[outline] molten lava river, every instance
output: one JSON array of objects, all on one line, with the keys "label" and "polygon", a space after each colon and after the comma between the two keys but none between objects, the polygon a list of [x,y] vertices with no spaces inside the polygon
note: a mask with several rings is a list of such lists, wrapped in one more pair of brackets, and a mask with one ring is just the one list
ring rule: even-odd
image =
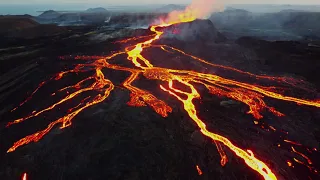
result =
[{"label": "molten lava river", "polygon": [[[82,56],[76,58],[80,63],[70,70],[63,71],[55,75],[47,81],[42,82],[30,97],[29,97],[13,110],[14,111],[31,99],[36,92],[50,81],[56,81],[61,80],[73,73],[95,72],[73,85],[62,88],[52,95],[69,91],[71,92],[56,102],[49,106],[45,107],[40,110],[34,111],[24,117],[12,121],[7,124],[7,128],[17,124],[42,115],[52,110],[69,101],[72,101],[82,93],[95,91],[96,95],[86,97],[77,105],[71,108],[61,117],[49,123],[46,128],[24,137],[14,143],[7,151],[9,153],[13,152],[19,148],[33,142],[38,142],[49,132],[55,127],[65,128],[71,126],[72,122],[78,114],[90,107],[100,103],[107,99],[114,89],[118,87],[130,91],[130,99],[127,105],[136,107],[149,106],[158,114],[164,118],[171,115],[172,109],[165,101],[160,99],[150,92],[132,85],[141,77],[160,83],[157,88],[169,97],[174,99],[182,105],[185,111],[202,134],[213,142],[217,149],[221,157],[221,165],[224,166],[228,161],[226,150],[230,151],[246,165],[265,179],[281,179],[277,174],[278,170],[271,167],[259,153],[242,147],[233,142],[233,140],[208,128],[205,119],[199,117],[198,110],[195,102],[202,98],[199,88],[206,89],[211,95],[228,98],[245,104],[249,109],[247,113],[251,115],[255,120],[256,125],[263,117],[263,113],[268,112],[278,117],[287,116],[275,108],[268,105],[265,101],[266,98],[273,99],[287,103],[295,103],[299,106],[307,106],[315,108],[320,108],[320,101],[300,98],[284,95],[277,87],[271,86],[258,85],[254,83],[243,82],[232,79],[219,76],[213,73],[207,73],[190,70],[173,69],[155,66],[152,58],[147,58],[142,52],[152,49],[157,49],[163,53],[169,53],[183,58],[184,57],[202,64],[207,68],[216,68],[231,71],[245,77],[250,78],[256,81],[265,80],[272,82],[286,84],[293,87],[299,86],[300,80],[296,80],[292,78],[258,75],[230,67],[211,63],[208,61],[192,55],[177,48],[171,46],[158,44],[154,43],[164,34],[164,28],[177,23],[193,21],[195,19],[189,19],[177,22],[165,23],[149,27],[154,34],[152,35],[132,38],[117,42],[127,46],[121,51],[116,52],[105,57],[88,57]],[[296,149],[302,145],[291,140],[284,140],[284,143],[288,143],[292,148],[292,152],[301,158],[293,158],[285,162],[289,167],[299,164],[308,168],[313,173],[317,173],[312,160],[307,156]],[[130,73],[130,74],[122,83],[121,87],[114,84],[103,72],[104,69],[110,69]],[[126,59],[122,59],[123,63],[116,63],[115,58],[119,58],[119,56],[126,56]],[[272,131],[278,131],[276,127],[271,126],[267,127]],[[196,170],[202,175],[201,167],[197,165]],[[315,149],[308,147],[310,151],[318,151]],[[131,64],[131,66],[123,65],[125,64]]]}]

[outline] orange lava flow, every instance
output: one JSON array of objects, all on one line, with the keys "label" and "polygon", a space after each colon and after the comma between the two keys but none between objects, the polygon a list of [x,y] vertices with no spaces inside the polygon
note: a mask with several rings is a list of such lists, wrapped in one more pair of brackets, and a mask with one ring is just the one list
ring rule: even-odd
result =
[{"label": "orange lava flow", "polygon": [[318,171],[309,165],[304,163],[304,162],[301,161],[295,158],[293,158],[294,161],[308,168],[311,172],[318,173]]},{"label": "orange lava flow", "polygon": [[[243,159],[248,166],[259,173],[260,174],[266,179],[277,179],[273,172],[270,170],[268,166],[254,156],[253,152],[251,150],[247,150],[247,152],[236,146],[229,140],[226,138],[220,135],[213,133],[208,130],[207,131],[206,125],[202,120],[198,118],[196,109],[192,101],[197,98],[200,98],[200,95],[194,87],[188,82],[183,81],[179,79],[177,79],[179,82],[187,86],[191,89],[191,93],[185,92],[174,88],[173,86],[173,82],[169,80],[169,89],[167,89],[162,86],[160,86],[161,89],[167,92],[175,97],[183,103],[185,109],[189,115],[195,122],[198,126],[203,134],[211,139],[222,143],[228,147],[239,157]],[[188,96],[185,100],[177,94],[178,93],[180,93]]]},{"label": "orange lava flow", "polygon": [[[152,45],[153,42],[159,39],[164,32],[156,29],[160,27],[166,27],[177,23],[194,21],[195,18],[187,14],[180,17],[174,21],[152,26],[149,28],[155,35],[148,37],[136,37],[125,42],[131,41],[144,38],[149,38],[148,40],[125,48],[125,50],[84,64],[79,64],[74,68],[70,70],[58,73],[54,80],[58,80],[66,76],[70,73],[88,72],[94,70],[94,74],[72,85],[58,90],[59,94],[68,89],[76,90],[56,102],[40,110],[35,111],[24,117],[20,118],[8,123],[7,127],[39,116],[52,110],[65,103],[74,99],[87,92],[93,92],[97,94],[89,96],[84,99],[77,105],[69,109],[65,115],[48,124],[46,128],[19,140],[10,147],[7,152],[11,152],[15,150],[19,147],[30,143],[39,141],[55,127],[60,123],[60,128],[65,128],[71,125],[73,119],[81,112],[87,108],[102,102],[108,97],[115,86],[110,80],[106,78],[102,70],[107,69],[129,72],[130,74],[122,84],[123,87],[130,92],[130,99],[128,105],[137,107],[144,106],[149,106],[157,113],[163,117],[167,117],[172,111],[171,107],[150,92],[139,88],[133,85],[134,81],[138,81],[139,76],[143,76],[148,79],[161,82],[160,89],[175,98],[183,105],[184,109],[191,119],[198,127],[202,134],[215,142],[219,153],[221,157],[221,165],[225,165],[228,160],[222,146],[227,148],[244,161],[247,166],[258,173],[265,179],[277,179],[275,173],[261,160],[250,150],[245,150],[239,147],[233,142],[222,135],[209,131],[204,121],[198,117],[198,113],[194,101],[200,99],[201,95],[197,89],[200,85],[205,87],[211,94],[226,97],[243,103],[249,107],[248,114],[251,114],[255,119],[259,119],[263,118],[262,113],[266,110],[277,116],[286,116],[273,107],[268,106],[264,99],[266,97],[319,108],[320,104],[320,100],[309,100],[292,97],[284,95],[276,91],[277,87],[266,87],[224,78],[214,74],[209,74],[186,70],[180,70],[158,67],[152,64],[152,61],[143,56],[142,52],[149,48],[159,47],[165,52],[169,52],[169,50],[182,56],[187,56],[210,67],[221,68],[239,73],[255,79],[266,79],[271,81],[284,82],[294,86],[297,82],[293,78],[277,77],[257,75],[230,67],[210,63],[200,58],[196,57],[176,48],[165,45]],[[132,68],[110,63],[115,56],[127,54],[127,60],[133,63],[134,68]],[[176,87],[177,83],[184,86],[186,90],[182,90]],[[199,175],[203,174],[197,165]],[[85,59],[88,57],[77,57],[77,59]],[[84,86],[85,82],[91,85]]]},{"label": "orange lava flow", "polygon": [[155,35],[145,35],[147,36],[142,36],[134,37],[122,40],[114,42],[117,43],[128,43],[129,42],[138,40],[146,38],[152,37]]},{"label": "orange lava flow", "polygon": [[201,176],[203,173],[199,166],[197,165],[196,164],[196,168],[199,175]]},{"label": "orange lava flow", "polygon": [[[61,124],[60,129],[70,126],[71,124],[72,119],[77,115],[83,110],[93,105],[100,103],[106,99],[114,88],[114,86],[110,80],[104,78],[104,76],[102,72],[101,73],[101,69],[97,68],[96,71],[96,82],[91,85],[89,89],[95,90],[99,92],[99,94],[97,95],[89,101],[81,105],[70,113],[49,124],[46,129],[37,132],[33,134],[27,136],[14,143],[14,145],[6,152],[11,152],[13,151],[20,146],[27,144],[33,141],[33,142],[37,142],[38,141],[45,135],[54,127],[58,124]],[[82,93],[80,92],[84,92],[80,90],[76,92]],[[69,96],[63,99],[64,100],[70,97]]]},{"label": "orange lava flow", "polygon": [[27,173],[23,173],[23,175],[21,179],[22,180],[27,180]]},{"label": "orange lava flow", "polygon": [[218,142],[214,141],[216,145],[218,151],[221,158],[221,162],[220,160],[221,166],[225,166],[228,161],[227,155],[226,154],[222,148],[222,145]]},{"label": "orange lava flow", "polygon": [[291,147],[293,151],[294,152],[298,154],[307,160],[308,164],[311,165],[312,163],[312,161],[305,155],[298,151],[293,147]]},{"label": "orange lava flow", "polygon": [[30,100],[31,100],[33,95],[47,82],[44,81],[42,82],[41,82],[37,88],[31,93],[31,95],[22,102],[19,104],[20,105],[11,110],[11,112],[15,111],[17,108],[23,105]]},{"label": "orange lava flow", "polygon": [[[211,66],[214,67],[220,68],[237,72],[243,74],[248,75],[257,79],[264,79],[273,80],[275,81],[287,83],[291,85],[295,85],[304,81],[300,80],[297,80],[293,78],[286,77],[282,77],[268,76],[258,75],[248,72],[237,69],[232,67],[226,66],[221,65],[208,62],[205,60],[195,56],[187,53],[177,48],[172,47],[167,45],[153,45],[153,47],[159,47],[165,51],[171,52],[166,49],[169,49],[175,52],[177,52],[181,54],[203,63]],[[268,88],[270,88],[269,86]]]},{"label": "orange lava flow", "polygon": [[294,145],[301,146],[303,144],[300,144],[300,143],[289,140],[286,139],[283,141]]}]

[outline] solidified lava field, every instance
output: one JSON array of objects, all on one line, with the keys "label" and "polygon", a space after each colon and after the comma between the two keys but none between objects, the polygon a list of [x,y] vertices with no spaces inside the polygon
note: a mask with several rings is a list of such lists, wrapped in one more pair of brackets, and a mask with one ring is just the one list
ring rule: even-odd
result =
[{"label": "solidified lava field", "polygon": [[[273,72],[272,69],[242,56],[245,49],[225,40],[218,33],[212,34],[212,39],[218,39],[215,44],[198,41],[185,41],[189,33],[184,26],[191,26],[195,23],[213,26],[211,21],[188,19],[181,22],[165,23],[151,27],[143,33],[129,38],[113,39],[92,44],[84,41],[85,37],[58,37],[50,44],[42,45],[47,39],[30,40],[25,42],[24,48],[30,53],[19,54],[19,49],[6,49],[2,59],[6,63],[1,74],[1,127],[1,168],[0,175],[1,179],[19,179],[24,172],[30,180],[39,179],[279,179],[317,179],[320,159],[319,148],[319,111],[320,103],[317,89],[319,82],[310,82],[302,77],[286,72]],[[13,59],[9,63],[6,59]]]}]

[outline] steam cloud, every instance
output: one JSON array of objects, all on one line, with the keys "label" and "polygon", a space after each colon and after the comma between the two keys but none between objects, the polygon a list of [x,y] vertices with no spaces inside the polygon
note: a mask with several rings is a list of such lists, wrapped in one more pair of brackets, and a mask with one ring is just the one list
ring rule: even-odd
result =
[{"label": "steam cloud", "polygon": [[223,6],[222,3],[219,2],[219,0],[192,0],[191,4],[187,6],[185,10],[183,11],[174,11],[168,14],[167,18],[166,18],[165,22],[177,22],[182,20],[186,20],[203,19],[207,18],[214,12],[222,11],[223,10]]}]

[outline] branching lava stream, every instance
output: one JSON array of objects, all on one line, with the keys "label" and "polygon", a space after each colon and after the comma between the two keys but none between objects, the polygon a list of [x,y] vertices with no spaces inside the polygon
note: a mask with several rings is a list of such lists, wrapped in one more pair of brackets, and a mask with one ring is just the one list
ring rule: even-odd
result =
[{"label": "branching lava stream", "polygon": [[[172,108],[154,95],[147,91],[136,87],[132,83],[137,79],[139,75],[143,75],[146,79],[161,81],[162,84],[159,88],[181,102],[186,112],[198,127],[203,135],[211,139],[215,142],[221,157],[221,165],[225,165],[228,160],[221,146],[226,146],[245,162],[247,166],[258,173],[265,179],[277,179],[275,173],[259,158],[250,150],[245,150],[237,146],[230,140],[222,135],[209,131],[204,120],[199,118],[194,101],[202,97],[197,90],[196,84],[205,86],[212,95],[223,96],[245,103],[249,108],[248,113],[257,119],[263,118],[262,111],[267,110],[277,116],[286,116],[274,108],[267,105],[263,98],[267,97],[299,104],[320,108],[320,100],[309,100],[286,96],[274,91],[270,87],[258,86],[251,84],[224,78],[217,75],[185,70],[179,70],[159,67],[155,67],[149,59],[145,58],[142,54],[143,50],[150,48],[160,48],[165,52],[171,51],[180,55],[186,56],[209,66],[230,70],[257,79],[265,79],[285,83],[291,85],[297,84],[297,81],[291,78],[256,75],[251,73],[228,67],[211,63],[176,48],[165,45],[153,45],[152,43],[160,38],[164,32],[156,29],[169,26],[177,23],[190,22],[196,19],[194,17],[186,16],[182,16],[179,20],[152,26],[149,28],[155,35],[145,36],[141,37],[150,39],[134,45],[126,47],[124,51],[118,52],[104,58],[99,59],[89,63],[79,64],[72,70],[60,72],[50,80],[58,80],[65,77],[70,73],[90,72],[94,70],[94,74],[82,80],[74,85],[59,90],[55,93],[60,93],[64,92],[68,89],[75,89],[75,91],[53,104],[38,111],[35,111],[24,117],[15,120],[7,124],[7,127],[41,115],[74,98],[85,92],[94,91],[98,95],[87,97],[76,106],[70,109],[67,114],[52,122],[45,129],[25,137],[17,141],[13,145],[7,152],[13,152],[19,147],[30,143],[39,141],[44,136],[55,126],[60,125],[60,128],[65,128],[71,125],[72,121],[80,112],[89,107],[102,102],[107,98],[115,87],[113,83],[105,77],[102,71],[103,68],[129,72],[132,74],[123,82],[122,86],[131,92],[130,100],[127,104],[131,106],[150,106],[157,113],[163,117],[167,117],[172,112]],[[110,63],[113,58],[123,54],[127,54],[127,59],[133,63],[135,68],[126,67]],[[175,82],[184,85],[188,91],[179,89],[175,87]],[[137,41],[140,37],[135,37],[127,40],[119,41],[121,43],[126,43],[130,41]],[[45,83],[44,81],[34,92],[38,91]],[[92,84],[84,88],[84,82]],[[197,165],[198,171],[202,173]],[[26,101],[32,98],[28,97]],[[19,104],[22,106],[25,102]]]}]

